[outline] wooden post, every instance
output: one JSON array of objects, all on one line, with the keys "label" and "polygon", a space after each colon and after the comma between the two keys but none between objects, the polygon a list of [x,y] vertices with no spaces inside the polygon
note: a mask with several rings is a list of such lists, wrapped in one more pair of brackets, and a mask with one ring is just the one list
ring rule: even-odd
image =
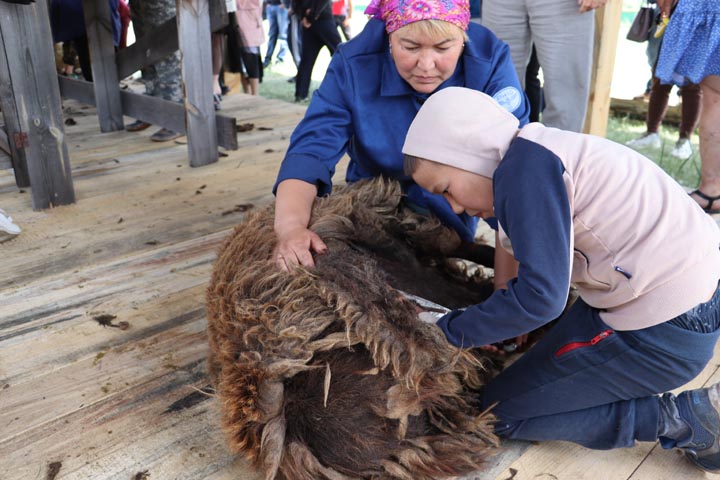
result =
[{"label": "wooden post", "polygon": [[618,35],[622,10],[622,2],[618,0],[610,0],[605,6],[596,10],[595,15],[595,39],[593,69],[591,81],[591,86],[584,128],[584,132],[603,137],[606,135],[610,104],[610,91],[613,74]]},{"label": "wooden post", "polygon": [[42,0],[28,5],[19,5],[0,2],[0,75],[8,78],[1,78],[3,105],[3,114],[17,120],[17,124],[8,124],[8,140],[19,150],[24,150],[32,193],[33,208],[37,210],[75,202],[68,151],[66,145],[59,88],[55,68],[54,52],[48,13],[48,2]]},{"label": "wooden post", "polygon": [[117,69],[115,62],[115,55],[113,33],[109,5],[106,0],[82,0],[83,9],[90,53],[97,112],[101,131],[105,132],[123,130],[124,126]]},{"label": "wooden post", "polygon": [[215,162],[219,159],[214,105],[212,97],[212,73],[209,4],[207,0],[176,0],[177,10],[179,44],[182,60],[182,76],[184,87],[184,103],[187,128],[188,150],[191,166],[196,167]]},{"label": "wooden post", "polygon": [[31,186],[27,166],[26,154],[22,144],[16,144],[15,139],[25,138],[21,133],[20,122],[11,86],[11,80],[5,44],[3,37],[9,33],[3,31],[3,25],[7,23],[8,12],[0,10],[0,43],[3,47],[0,53],[0,105],[6,130],[2,132],[2,148],[8,152],[14,173],[17,187],[24,188]]}]

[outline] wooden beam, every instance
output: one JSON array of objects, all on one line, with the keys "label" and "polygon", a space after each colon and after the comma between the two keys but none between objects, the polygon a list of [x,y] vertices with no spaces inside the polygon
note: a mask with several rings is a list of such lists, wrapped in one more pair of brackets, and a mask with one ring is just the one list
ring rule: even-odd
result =
[{"label": "wooden beam", "polygon": [[[0,109],[2,113],[6,130],[3,131],[9,153],[11,163],[14,170],[16,185],[21,188],[26,188],[30,186],[30,180],[27,166],[26,151],[22,148],[17,148],[12,140],[14,133],[21,133],[20,120],[15,99],[14,93],[12,89],[11,79],[7,56],[15,54],[11,51],[9,53],[6,49],[7,41],[2,38],[9,33],[0,28],[0,44],[2,48],[0,51]],[[4,21],[6,18],[6,12],[0,10],[3,16]]]},{"label": "wooden beam", "polygon": [[53,44],[50,28],[47,2],[41,1],[28,5],[22,5],[0,2],[0,77],[3,93],[3,110],[9,105],[11,120],[14,115],[18,123],[8,123],[8,136],[16,150],[24,150],[32,193],[33,208],[37,210],[74,203],[75,199],[69,157],[65,137],[60,96],[55,67]]},{"label": "wooden beam", "polygon": [[[120,91],[122,108],[125,115],[135,118],[179,132],[186,133],[185,116],[185,110],[182,104],[127,91]],[[60,90],[63,97],[71,98],[89,105],[95,105],[95,96],[92,84],[83,80],[73,79],[59,75]],[[237,133],[237,122],[235,118],[216,114],[217,144],[229,150],[238,150]]]},{"label": "wooden beam", "polygon": [[603,137],[606,135],[610,106],[610,91],[613,74],[622,7],[622,1],[609,1],[606,5],[595,12],[595,39],[593,69],[591,81],[591,86],[585,123],[584,132]]},{"label": "wooden beam", "polygon": [[184,103],[190,165],[194,167],[216,162],[219,157],[217,146],[217,133],[214,119],[215,113],[212,95],[212,70],[209,7],[209,0],[176,0],[178,27],[178,38],[182,61],[182,76],[184,87]]},{"label": "wooden beam", "polygon": [[124,129],[122,109],[120,100],[117,69],[115,62],[115,52],[109,2],[102,0],[82,0],[83,9],[91,61],[93,81],[96,99],[101,99],[96,105],[101,132],[117,131]]},{"label": "wooden beam", "polygon": [[178,49],[177,33],[177,22],[174,16],[165,22],[159,27],[149,32],[124,49],[117,52],[116,57],[116,61],[118,77],[122,79],[147,66],[152,65],[172,54]]},{"label": "wooden beam", "polygon": [[[647,113],[649,105],[647,101],[630,99],[611,98],[610,111],[614,116],[626,117],[642,121],[644,125],[647,118]],[[681,104],[676,105],[669,105],[663,118],[662,125],[668,125],[679,126],[682,119],[682,115]]]},{"label": "wooden beam", "polygon": [[[147,66],[154,64],[178,50],[178,31],[176,18],[171,18],[155,29],[138,39],[126,48],[118,51],[116,55],[116,61],[118,77],[122,79]],[[228,21],[224,2],[218,6],[216,2],[211,2],[211,30],[215,31],[227,25]]]}]

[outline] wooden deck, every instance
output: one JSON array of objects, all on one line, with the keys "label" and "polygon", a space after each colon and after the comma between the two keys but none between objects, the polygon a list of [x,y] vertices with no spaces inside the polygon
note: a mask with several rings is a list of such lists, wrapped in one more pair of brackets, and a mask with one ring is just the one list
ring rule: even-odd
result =
[{"label": "wooden deck", "polygon": [[[78,203],[47,211],[33,212],[29,192],[17,192],[12,174],[0,170],[0,207],[8,211],[25,231],[16,239],[0,244],[0,480],[48,479],[255,480],[256,476],[243,461],[227,453],[214,399],[200,391],[207,386],[204,293],[218,245],[247,209],[272,202],[270,190],[293,127],[301,117],[305,107],[241,95],[229,95],[223,103],[224,114],[236,115],[239,124],[253,123],[254,129],[237,135],[241,150],[229,152],[218,163],[194,169],[188,166],[186,145],[150,143],[149,136],[155,131],[100,133],[94,110],[66,101],[65,118],[76,122],[66,127]],[[465,479],[643,480],[712,478],[692,468],[682,457],[651,444],[610,452],[590,451],[561,441],[543,444],[511,443],[489,471]],[[718,356],[693,385],[720,380]]]}]

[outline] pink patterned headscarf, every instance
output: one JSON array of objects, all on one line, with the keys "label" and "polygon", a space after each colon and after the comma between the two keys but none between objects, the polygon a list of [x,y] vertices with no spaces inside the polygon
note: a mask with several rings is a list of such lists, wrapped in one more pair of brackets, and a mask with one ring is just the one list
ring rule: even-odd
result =
[{"label": "pink patterned headscarf", "polygon": [[386,32],[391,33],[411,23],[424,20],[439,20],[451,23],[466,31],[468,26],[470,18],[469,0],[372,0],[366,9],[365,14],[384,21],[386,25]]}]

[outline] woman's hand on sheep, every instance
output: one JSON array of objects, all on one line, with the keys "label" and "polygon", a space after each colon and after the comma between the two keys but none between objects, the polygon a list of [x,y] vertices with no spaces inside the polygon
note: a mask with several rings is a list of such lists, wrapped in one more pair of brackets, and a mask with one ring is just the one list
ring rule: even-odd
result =
[{"label": "woman's hand on sheep", "polygon": [[327,252],[327,246],[316,233],[306,228],[299,227],[288,231],[278,236],[278,242],[273,257],[277,266],[283,271],[287,271],[300,265],[307,267],[314,267],[315,264],[313,259],[312,252],[321,254]]},{"label": "woman's hand on sheep", "polygon": [[318,190],[315,185],[297,179],[288,179],[281,182],[277,187],[276,198],[274,228],[277,238],[277,245],[274,251],[273,258],[278,267],[282,270],[286,271],[299,265],[313,268],[314,262],[311,252],[324,253],[328,248],[316,233],[308,229],[312,206]]}]

